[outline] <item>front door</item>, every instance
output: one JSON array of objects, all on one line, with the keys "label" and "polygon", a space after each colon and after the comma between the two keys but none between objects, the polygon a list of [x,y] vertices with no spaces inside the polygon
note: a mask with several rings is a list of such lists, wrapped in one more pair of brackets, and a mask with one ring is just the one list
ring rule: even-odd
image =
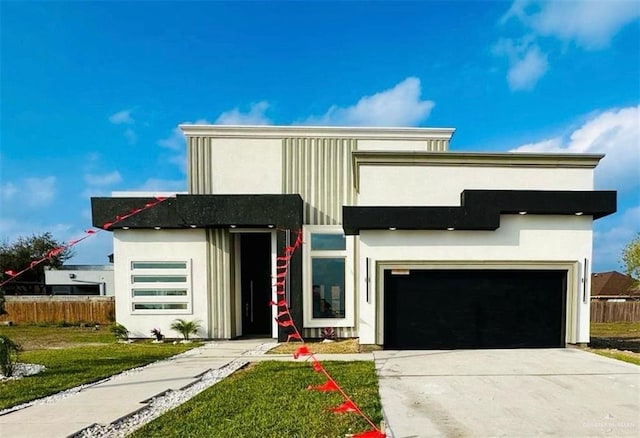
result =
[{"label": "front door", "polygon": [[240,235],[240,266],[242,309],[242,335],[271,335],[271,321],[272,308],[269,304],[271,297],[272,289],[271,266],[271,233],[246,233]]}]

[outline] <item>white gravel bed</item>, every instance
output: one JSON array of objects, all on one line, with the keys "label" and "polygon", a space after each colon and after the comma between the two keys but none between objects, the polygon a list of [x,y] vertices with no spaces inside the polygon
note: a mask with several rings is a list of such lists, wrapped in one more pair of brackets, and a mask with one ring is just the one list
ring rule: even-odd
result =
[{"label": "white gravel bed", "polygon": [[[78,432],[72,438],[116,438],[125,437],[149,422],[160,416],[166,412],[184,403],[199,393],[207,389],[246,365],[249,361],[233,360],[221,368],[209,370],[196,382],[183,389],[165,393],[151,399],[145,407],[113,423],[106,426],[96,424]],[[263,354],[278,344],[272,343],[258,345],[256,349],[242,353],[246,356],[253,356]],[[193,355],[195,349],[184,353],[182,355]]]},{"label": "white gravel bed", "polygon": [[244,353],[243,356],[253,356],[262,355],[266,353],[268,351],[276,347],[278,344],[277,342],[273,342],[271,343],[265,343],[260,345],[256,348],[252,350],[250,350]]},{"label": "white gravel bed", "polygon": [[42,365],[36,364],[22,363],[16,362],[12,377],[5,377],[0,371],[0,381],[9,380],[15,380],[20,379],[24,377],[34,375],[44,371],[45,367]]}]

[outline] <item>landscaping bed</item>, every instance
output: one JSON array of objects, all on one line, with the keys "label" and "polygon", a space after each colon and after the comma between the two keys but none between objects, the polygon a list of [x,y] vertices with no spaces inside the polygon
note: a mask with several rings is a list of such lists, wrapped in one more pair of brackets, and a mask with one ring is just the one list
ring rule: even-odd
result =
[{"label": "landscaping bed", "polygon": [[[307,341],[307,345],[312,352],[316,354],[359,353],[360,351],[360,347],[358,339],[343,339],[341,340],[331,341],[329,342],[321,340],[313,340]],[[298,342],[291,342],[287,343],[281,343],[276,347],[267,352],[269,354],[292,354],[301,344]]]}]

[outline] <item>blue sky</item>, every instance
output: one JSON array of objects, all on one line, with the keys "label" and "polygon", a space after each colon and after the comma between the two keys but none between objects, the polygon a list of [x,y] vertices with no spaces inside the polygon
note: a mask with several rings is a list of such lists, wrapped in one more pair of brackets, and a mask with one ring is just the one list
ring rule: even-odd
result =
[{"label": "blue sky", "polygon": [[[90,198],[124,190],[185,191],[184,142],[175,127],[184,122],[248,124],[307,124],[442,127],[456,127],[451,151],[558,151],[608,154],[596,172],[596,189],[618,189],[619,207],[615,215],[596,221],[594,239],[594,271],[620,270],[620,249],[640,230],[640,1],[401,2],[1,2],[0,239],[11,242],[18,236],[50,231],[61,241],[82,237],[90,222]],[[105,263],[110,252],[110,234],[105,232],[81,242],[71,263]]]}]

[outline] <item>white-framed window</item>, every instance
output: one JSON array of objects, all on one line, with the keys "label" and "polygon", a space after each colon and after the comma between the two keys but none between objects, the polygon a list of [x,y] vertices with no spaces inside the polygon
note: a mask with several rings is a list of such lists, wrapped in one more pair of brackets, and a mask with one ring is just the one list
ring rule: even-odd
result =
[{"label": "white-framed window", "polygon": [[349,327],[354,325],[353,267],[353,238],[345,236],[341,226],[305,226],[304,267],[303,310],[305,327]]},{"label": "white-framed window", "polygon": [[132,314],[163,314],[167,313],[176,314],[187,314],[192,313],[191,272],[191,260],[166,260],[141,259],[141,260],[129,260],[129,277],[131,305],[130,309]]}]

